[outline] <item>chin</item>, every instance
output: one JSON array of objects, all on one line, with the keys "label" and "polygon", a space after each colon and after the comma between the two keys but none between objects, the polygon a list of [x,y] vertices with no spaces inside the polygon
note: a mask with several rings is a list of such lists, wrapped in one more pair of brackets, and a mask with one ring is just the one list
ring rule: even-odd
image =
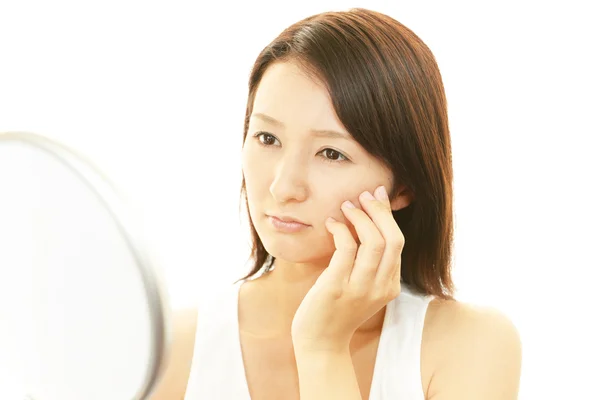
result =
[{"label": "chin", "polygon": [[314,258],[312,252],[307,252],[306,249],[311,247],[296,239],[275,239],[271,237],[260,236],[263,244],[268,253],[277,259],[285,260],[292,263],[304,263],[309,261]]},{"label": "chin", "polygon": [[[257,232],[266,251],[275,258],[284,260],[295,263],[299,263],[308,262],[317,255],[315,245],[306,237],[302,238],[292,235],[281,234],[277,232],[270,231],[269,229],[259,229],[257,226]],[[307,251],[307,249],[312,249],[312,251]]]},{"label": "chin", "polygon": [[263,245],[269,254],[276,259],[283,260],[290,263],[305,264],[319,262],[325,260],[330,260],[334,252],[335,248],[329,249],[310,242],[311,241],[294,238],[278,238],[272,236],[268,235],[260,235]]}]

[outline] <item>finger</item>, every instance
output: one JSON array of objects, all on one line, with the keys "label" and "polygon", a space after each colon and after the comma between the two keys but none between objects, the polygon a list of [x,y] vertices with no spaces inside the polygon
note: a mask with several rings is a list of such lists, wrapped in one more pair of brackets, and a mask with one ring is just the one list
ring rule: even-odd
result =
[{"label": "finger", "polygon": [[[392,211],[391,207],[391,203],[388,195],[389,191],[382,185],[376,189],[374,193],[376,198],[381,201],[388,206],[390,212]],[[401,270],[402,266],[401,262],[402,258],[402,254],[400,254],[394,274],[391,282],[396,282],[399,286],[401,279]],[[400,231],[400,235],[402,235],[401,239],[403,243],[402,250],[404,249],[405,243],[405,238],[399,226],[398,228]]]},{"label": "finger", "polygon": [[374,192],[374,197],[386,205],[389,210],[391,211],[391,204],[388,196],[388,192],[384,185],[377,187]]},{"label": "finger", "polygon": [[376,285],[384,285],[390,282],[399,281],[401,273],[401,256],[405,241],[404,236],[399,227],[392,214],[389,199],[385,187],[381,186],[375,190],[376,199],[366,199],[362,196],[361,200],[363,207],[378,229],[384,239],[385,245],[385,249],[382,255],[380,264],[374,277]]},{"label": "finger", "polygon": [[374,279],[374,285],[381,288],[389,287],[390,284],[394,285],[400,282],[401,270],[401,262],[402,248],[395,245],[387,244],[378,270]]},{"label": "finger", "polygon": [[336,250],[335,250],[328,267],[323,273],[327,279],[344,284],[348,283],[354,263],[358,247],[358,245],[347,226],[343,223],[337,221],[330,217],[326,222],[326,229],[332,234]]},{"label": "finger", "polygon": [[353,224],[360,242],[354,266],[349,281],[350,285],[355,284],[357,289],[365,290],[372,285],[385,248],[385,242],[381,234],[369,216],[362,210],[358,208],[348,208],[342,207],[345,215],[349,221]]}]

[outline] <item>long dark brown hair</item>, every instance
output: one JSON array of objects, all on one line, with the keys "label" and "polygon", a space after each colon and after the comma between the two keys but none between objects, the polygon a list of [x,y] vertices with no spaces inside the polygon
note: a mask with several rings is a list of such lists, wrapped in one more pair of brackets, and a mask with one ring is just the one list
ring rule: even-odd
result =
[{"label": "long dark brown hair", "polygon": [[[446,97],[442,80],[434,55],[415,33],[391,17],[377,12],[359,8],[341,12],[326,12],[311,16],[290,26],[262,50],[255,62],[249,78],[249,90],[243,136],[245,142],[256,90],[266,69],[275,62],[293,61],[326,86],[338,117],[351,136],[368,152],[385,163],[393,173],[394,181],[390,196],[392,200],[405,186],[414,197],[409,206],[392,213],[406,239],[402,255],[402,281],[422,293],[453,300],[454,286],[451,275],[451,260],[453,244],[453,172]],[[244,200],[252,237],[252,249],[249,259],[253,260],[251,271],[240,280],[249,278],[264,268],[270,268],[275,260],[266,250],[251,220],[244,177],[239,198]]]}]

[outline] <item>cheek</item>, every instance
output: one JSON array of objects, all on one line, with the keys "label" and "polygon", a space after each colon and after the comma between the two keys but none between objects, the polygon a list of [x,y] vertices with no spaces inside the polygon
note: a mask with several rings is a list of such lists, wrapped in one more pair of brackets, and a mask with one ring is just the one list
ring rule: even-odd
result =
[{"label": "cheek", "polygon": [[246,175],[250,172],[249,170],[249,166],[252,165],[252,153],[250,149],[249,148],[250,144],[246,143],[245,143],[243,148],[242,151],[241,157],[242,165],[242,169],[244,173],[244,175]]},{"label": "cheek", "polygon": [[245,183],[246,193],[250,213],[252,217],[260,217],[262,211],[262,204],[264,199],[265,193],[268,193],[269,185],[271,174],[269,170],[269,164],[264,162],[264,156],[262,163],[259,152],[251,148],[252,144],[249,148],[244,148],[241,155],[242,163],[242,171]]},{"label": "cheek", "polygon": [[363,209],[358,199],[357,190],[349,190],[347,186],[343,188],[338,186],[337,190],[330,191],[337,194],[332,198],[328,199],[328,205],[329,203],[328,212],[325,218],[330,216],[343,223],[347,226],[355,239],[355,240],[359,240],[353,224],[347,219],[341,208],[343,202],[347,200],[351,201],[354,205],[360,209]]},{"label": "cheek", "polygon": [[[353,204],[357,205],[358,201],[354,199],[354,197],[349,195],[347,196],[340,196],[336,195],[334,199],[328,199],[327,204],[327,208],[323,220],[323,226],[325,226],[325,219],[331,216],[339,222],[345,223],[352,231],[352,225],[343,212],[341,206],[344,201],[349,200],[353,202]],[[338,193],[342,191],[341,189]]]},{"label": "cheek", "polygon": [[334,206],[328,209],[328,212],[323,220],[321,224],[323,233],[325,236],[326,240],[331,241],[330,245],[332,246],[332,250],[335,246],[332,234],[328,231],[325,225],[325,219],[330,216],[334,218],[339,222],[345,224],[348,229],[356,242],[359,243],[358,236],[355,229],[353,224],[346,218],[343,212],[340,207],[339,207],[344,200],[339,200],[339,206]]},{"label": "cheek", "polygon": [[244,177],[246,181],[247,188],[256,184],[257,180],[262,174],[260,169],[264,169],[264,163],[260,162],[256,152],[251,148],[252,144],[247,144],[244,148],[242,152],[242,170]]},{"label": "cheek", "polygon": [[359,190],[354,188],[354,185],[341,185],[337,184],[334,186],[329,184],[329,192],[333,194],[327,201],[329,208],[329,215],[339,220],[345,220],[345,216],[341,208],[343,203],[348,200],[352,202],[356,207],[361,208],[361,205],[358,199],[360,192]]}]

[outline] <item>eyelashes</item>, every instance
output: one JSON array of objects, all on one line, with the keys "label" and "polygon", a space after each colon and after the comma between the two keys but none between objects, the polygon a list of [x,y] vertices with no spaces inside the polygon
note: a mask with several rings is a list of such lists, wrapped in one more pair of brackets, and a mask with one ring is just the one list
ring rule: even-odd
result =
[{"label": "eyelashes", "polygon": [[[345,155],[338,151],[330,148],[327,148],[323,150],[318,154],[325,153],[325,156],[321,157],[327,162],[334,163],[344,163],[350,161]],[[269,133],[265,132],[259,132],[253,135],[253,136],[258,142],[262,147],[270,147],[274,144],[268,143],[263,142],[260,138],[266,138],[264,140],[271,139],[267,141],[278,140],[275,136]],[[327,155],[336,157],[336,159],[329,158]]]}]

